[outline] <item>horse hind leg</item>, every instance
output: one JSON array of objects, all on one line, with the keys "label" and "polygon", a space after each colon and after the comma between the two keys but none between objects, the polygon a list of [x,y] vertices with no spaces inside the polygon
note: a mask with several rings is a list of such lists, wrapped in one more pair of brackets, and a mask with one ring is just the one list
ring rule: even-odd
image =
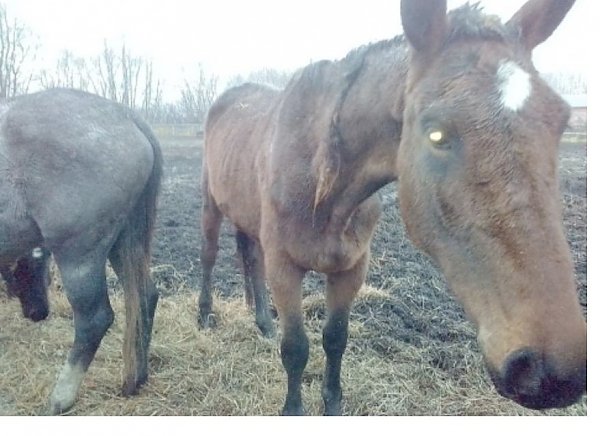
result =
[{"label": "horse hind leg", "polygon": [[322,396],[324,403],[324,415],[340,415],[342,394],[340,377],[342,358],[346,347],[348,334],[348,321],[351,305],[357,293],[364,282],[368,267],[369,254],[367,252],[351,270],[327,275],[327,283],[326,296],[328,311],[328,317],[323,330],[323,345],[326,355],[326,365],[322,387]]},{"label": "horse hind leg", "polygon": [[81,383],[89,366],[93,359],[103,337],[113,321],[114,316],[107,293],[105,270],[106,256],[90,253],[78,257],[72,256],[65,257],[60,253],[55,253],[56,262],[60,271],[64,289],[73,310],[75,334],[74,342],[66,360],[59,374],[49,400],[49,414],[60,414],[70,409],[74,403]]},{"label": "horse hind leg", "polygon": [[202,278],[202,285],[199,297],[198,308],[198,324],[200,328],[211,328],[216,325],[215,316],[213,312],[212,287],[212,271],[214,267],[218,251],[218,241],[220,228],[223,217],[222,213],[219,211],[210,193],[205,188],[202,212],[202,235],[201,256]]},{"label": "horse hind leg", "polygon": [[251,268],[250,264],[251,260],[247,258],[250,254],[248,251],[249,237],[243,232],[238,229],[236,232],[236,244],[238,255],[242,265],[244,276],[244,280],[245,300],[246,304],[250,309],[254,307],[254,292],[251,280]]},{"label": "horse hind leg", "polygon": [[265,282],[264,261],[262,250],[259,244],[242,231],[238,230],[236,234],[237,247],[241,257],[243,265],[245,282],[245,294],[246,302],[250,308],[254,301],[256,323],[262,334],[266,337],[270,338],[275,336],[275,329],[268,302],[268,295]]}]

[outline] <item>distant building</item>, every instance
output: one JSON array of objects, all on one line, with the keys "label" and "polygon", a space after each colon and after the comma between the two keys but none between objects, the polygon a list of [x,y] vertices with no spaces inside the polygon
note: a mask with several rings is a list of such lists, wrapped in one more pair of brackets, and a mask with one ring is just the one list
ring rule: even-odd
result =
[{"label": "distant building", "polygon": [[587,131],[587,94],[572,94],[570,95],[562,95],[563,99],[571,106],[571,117],[569,121],[568,130],[579,131]]}]

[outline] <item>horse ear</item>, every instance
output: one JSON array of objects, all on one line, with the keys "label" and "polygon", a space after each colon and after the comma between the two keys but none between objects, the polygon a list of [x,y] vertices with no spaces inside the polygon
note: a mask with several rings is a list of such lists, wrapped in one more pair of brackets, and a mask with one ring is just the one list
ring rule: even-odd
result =
[{"label": "horse ear", "polygon": [[521,39],[524,45],[531,50],[544,41],[551,35],[561,22],[576,0],[529,0],[526,4],[521,7],[507,23],[508,26],[513,26],[519,30]]},{"label": "horse ear", "polygon": [[441,47],[446,37],[447,31],[447,20],[446,15],[447,5],[445,0],[401,0],[401,17],[405,35],[412,47],[418,52],[426,54],[432,54],[437,52]]}]

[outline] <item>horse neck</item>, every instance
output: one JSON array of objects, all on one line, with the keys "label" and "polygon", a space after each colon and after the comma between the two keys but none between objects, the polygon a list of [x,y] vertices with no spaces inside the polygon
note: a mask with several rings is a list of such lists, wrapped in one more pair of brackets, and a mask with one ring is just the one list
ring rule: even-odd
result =
[{"label": "horse neck", "polygon": [[379,189],[396,179],[396,156],[400,141],[404,86],[406,79],[406,53],[404,45],[394,41],[394,43],[367,53],[354,81],[349,88],[340,105],[338,120],[332,126],[331,140],[327,142],[327,153],[330,157],[330,165],[317,174],[317,186],[323,172],[334,171],[337,164],[337,176],[329,189],[329,193],[319,206],[318,214],[323,223],[343,230],[348,224],[353,213],[362,203]]}]

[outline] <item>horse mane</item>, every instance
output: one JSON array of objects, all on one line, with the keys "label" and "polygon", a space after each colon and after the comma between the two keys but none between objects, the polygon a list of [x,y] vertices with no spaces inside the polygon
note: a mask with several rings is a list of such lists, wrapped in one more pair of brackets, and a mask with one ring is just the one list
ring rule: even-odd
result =
[{"label": "horse mane", "polygon": [[313,217],[318,206],[326,199],[338,177],[341,163],[341,154],[340,150],[343,146],[344,141],[339,124],[340,113],[349,91],[356,82],[364,68],[366,57],[373,53],[399,46],[406,43],[402,34],[394,38],[364,45],[351,50],[343,59],[334,62],[324,61],[309,65],[302,72],[303,78],[309,78],[315,80],[323,80],[323,75],[327,74],[325,68],[332,65],[337,65],[343,73],[343,83],[337,95],[329,126],[329,130],[323,142],[319,144],[315,158],[317,162],[317,184],[313,209]]},{"label": "horse mane", "polygon": [[473,4],[467,3],[453,10],[448,13],[448,35],[446,40],[446,44],[450,44],[459,41],[474,39],[481,39],[494,41],[505,42],[512,40],[515,36],[513,30],[503,24],[500,18],[496,15],[485,14],[479,2]]},{"label": "horse mane", "polygon": [[338,62],[349,63],[356,62],[356,59],[361,59],[361,63],[367,55],[378,51],[387,50],[391,48],[400,47],[404,46],[406,42],[405,36],[400,34],[393,38],[379,41],[360,46],[349,51],[345,57]]}]

